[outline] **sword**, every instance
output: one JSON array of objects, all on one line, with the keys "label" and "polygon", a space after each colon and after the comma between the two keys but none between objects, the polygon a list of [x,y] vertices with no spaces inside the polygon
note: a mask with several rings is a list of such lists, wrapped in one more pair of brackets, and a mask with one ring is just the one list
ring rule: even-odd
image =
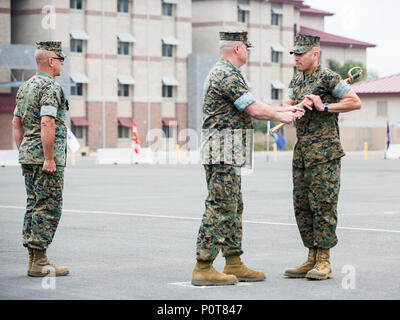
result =
[{"label": "sword", "polygon": [[[344,80],[349,84],[353,84],[356,79],[357,79],[362,75],[363,71],[360,67],[354,67],[350,69],[348,73],[348,77]],[[282,124],[277,125],[268,132],[272,135],[285,125],[285,123],[280,123]],[[329,93],[325,93],[320,96],[321,99]],[[353,74],[354,69],[355,70],[357,70],[357,72]]]}]

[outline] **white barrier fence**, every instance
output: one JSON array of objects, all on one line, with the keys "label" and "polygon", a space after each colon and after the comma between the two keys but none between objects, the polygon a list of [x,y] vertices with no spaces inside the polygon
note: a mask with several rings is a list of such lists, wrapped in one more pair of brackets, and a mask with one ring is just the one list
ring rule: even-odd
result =
[{"label": "white barrier fence", "polygon": [[[193,151],[184,150],[165,152],[167,151],[152,151],[147,148],[141,149],[138,155],[130,148],[109,148],[107,149],[98,149],[96,155],[96,164],[104,165],[115,164],[136,164],[134,163],[143,164],[200,164],[200,156],[199,151]],[[0,166],[19,166],[18,159],[18,150],[0,150]],[[388,150],[384,152],[384,159],[391,159],[400,160],[400,144],[391,144]]]},{"label": "white barrier fence", "polygon": [[386,159],[395,160],[399,160],[400,158],[400,144],[390,144],[388,149],[389,150],[385,151],[384,158]]},{"label": "white barrier fence", "polygon": [[148,148],[140,149],[139,155],[129,148],[109,148],[105,149],[98,149],[96,156],[96,164],[136,164],[134,163],[143,164],[200,164],[200,158],[199,151],[190,151],[186,150],[174,151],[152,151]]},{"label": "white barrier fence", "polygon": [[0,166],[19,166],[18,159],[18,150],[0,150]]}]

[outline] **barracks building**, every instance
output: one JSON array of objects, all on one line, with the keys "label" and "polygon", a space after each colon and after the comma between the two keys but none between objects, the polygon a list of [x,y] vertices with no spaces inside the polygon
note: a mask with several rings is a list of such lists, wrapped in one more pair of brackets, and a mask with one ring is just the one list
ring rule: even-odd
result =
[{"label": "barracks building", "polygon": [[[64,64],[62,76],[57,78],[70,102],[68,125],[80,142],[80,152],[86,155],[100,148],[128,148],[131,144],[132,123],[136,123],[141,147],[147,147],[154,142],[146,139],[149,130],[156,129],[153,138],[162,140],[163,145],[170,144],[192,149],[197,147],[197,139],[193,135],[200,134],[203,82],[208,72],[218,58],[218,43],[219,31],[229,29],[248,30],[249,40],[254,46],[249,55],[248,63],[241,70],[255,97],[268,104],[280,105],[287,95],[287,87],[295,71],[294,59],[289,53],[297,33],[321,36],[321,64],[326,67],[330,58],[342,64],[350,59],[366,65],[367,49],[376,45],[331,34],[324,32],[324,19],[334,14],[309,7],[303,0],[78,0],[0,0],[0,131],[0,149],[15,149],[11,123],[17,88],[35,73],[36,65],[34,59],[35,41],[60,40],[68,56]],[[346,126],[346,119],[340,118],[348,133],[359,129],[351,118]],[[295,140],[294,128],[284,128],[282,132],[288,141]],[[347,150],[357,150],[358,146],[354,139],[343,143]]]}]

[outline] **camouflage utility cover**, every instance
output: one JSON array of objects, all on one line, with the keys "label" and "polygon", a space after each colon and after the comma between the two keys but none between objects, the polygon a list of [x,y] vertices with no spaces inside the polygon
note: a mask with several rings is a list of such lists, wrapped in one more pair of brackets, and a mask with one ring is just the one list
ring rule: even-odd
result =
[{"label": "camouflage utility cover", "polygon": [[19,152],[19,162],[22,164],[44,164],[44,157],[41,136],[41,116],[49,116],[55,118],[54,158],[56,165],[65,166],[66,160],[66,150],[67,128],[65,123],[66,117],[66,110],[68,110],[68,102],[60,85],[52,78],[47,74],[43,72],[37,72],[34,76],[27,81],[19,88],[16,98],[16,107],[13,115],[20,117],[24,130],[24,135]]},{"label": "camouflage utility cover", "polygon": [[244,43],[247,47],[252,47],[251,43],[248,40],[248,35],[247,31],[227,31],[223,32],[220,32],[220,40],[231,41],[240,41]]},{"label": "camouflage utility cover", "polygon": [[309,51],[313,48],[316,47],[320,47],[320,37],[301,34],[300,34],[296,36],[294,48],[290,51],[290,54],[301,54]]},{"label": "camouflage utility cover", "polygon": [[51,51],[57,54],[57,56],[61,58],[65,58],[66,56],[63,52],[61,46],[61,41],[45,41],[43,42],[36,42],[36,45],[37,49]]},{"label": "camouflage utility cover", "polygon": [[[302,118],[296,121],[297,142],[294,151],[293,162],[293,166],[298,167],[310,167],[316,164],[323,163],[335,159],[343,157],[345,155],[342,148],[340,140],[338,121],[338,113],[333,113],[321,112],[313,109],[312,111],[308,110]],[[334,103],[338,102],[350,91],[351,87],[336,73],[329,69],[324,69],[319,65],[309,76],[299,71],[293,78],[289,86],[289,99],[295,104],[299,103],[309,94],[321,95],[326,94],[322,100],[325,103]]]},{"label": "camouflage utility cover", "polygon": [[256,101],[250,92],[248,86],[241,73],[230,61],[224,58],[221,58],[212,69],[205,81],[204,88],[203,118],[202,131],[202,160],[203,164],[218,164],[222,162],[236,166],[246,166],[250,160],[252,151],[252,137],[253,129],[251,117],[247,113],[243,112],[245,108]]}]

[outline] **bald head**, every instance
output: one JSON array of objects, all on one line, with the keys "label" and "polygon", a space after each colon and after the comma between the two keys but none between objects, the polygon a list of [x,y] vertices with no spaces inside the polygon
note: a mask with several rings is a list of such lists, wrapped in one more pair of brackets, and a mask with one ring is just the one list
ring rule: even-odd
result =
[{"label": "bald head", "polygon": [[48,64],[48,58],[52,57],[52,52],[46,50],[38,49],[35,52],[35,57],[38,68],[39,67],[47,66]]},{"label": "bald head", "polygon": [[228,60],[237,68],[238,68],[245,64],[247,60],[247,46],[242,41],[222,40],[219,42],[220,56]]},{"label": "bald head", "polygon": [[38,49],[35,52],[35,57],[37,65],[37,70],[48,74],[52,77],[58,76],[61,75],[61,68],[63,64],[63,61],[58,60],[56,53],[48,50]]},{"label": "bald head", "polygon": [[235,46],[236,45],[240,45],[241,42],[239,41],[235,41],[221,40],[220,42],[219,40],[219,45],[220,53],[223,54],[228,54],[232,52]]}]

